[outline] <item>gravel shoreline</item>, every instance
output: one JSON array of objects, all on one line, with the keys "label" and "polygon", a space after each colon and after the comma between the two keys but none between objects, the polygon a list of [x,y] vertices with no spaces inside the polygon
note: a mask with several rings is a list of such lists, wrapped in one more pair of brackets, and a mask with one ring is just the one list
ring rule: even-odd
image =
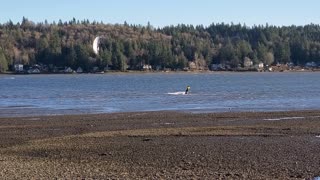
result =
[{"label": "gravel shoreline", "polygon": [[320,111],[259,112],[204,113],[198,114],[165,111],[163,112],[144,112],[86,115],[74,115],[8,118],[0,118],[0,179],[144,179],[311,179],[320,175]]}]

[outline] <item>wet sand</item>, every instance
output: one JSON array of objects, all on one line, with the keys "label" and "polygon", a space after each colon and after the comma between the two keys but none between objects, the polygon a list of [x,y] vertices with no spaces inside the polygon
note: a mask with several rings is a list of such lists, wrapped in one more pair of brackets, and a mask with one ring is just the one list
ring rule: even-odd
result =
[{"label": "wet sand", "polygon": [[143,179],[309,179],[320,175],[320,136],[320,111],[263,112],[255,113],[220,113],[198,114],[171,112],[161,112],[117,113],[112,114],[32,117],[6,118],[0,118],[0,179]]}]

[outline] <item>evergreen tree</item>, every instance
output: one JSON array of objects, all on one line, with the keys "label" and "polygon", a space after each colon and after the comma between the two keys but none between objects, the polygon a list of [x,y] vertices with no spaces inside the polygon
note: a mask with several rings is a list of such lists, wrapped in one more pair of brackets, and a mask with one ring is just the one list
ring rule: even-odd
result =
[{"label": "evergreen tree", "polygon": [[0,72],[4,72],[8,70],[8,65],[7,60],[4,53],[2,49],[0,47]]},{"label": "evergreen tree", "polygon": [[275,53],[274,55],[277,62],[284,64],[289,62],[292,60],[290,59],[291,53],[289,43],[289,42],[285,41],[287,42],[278,42],[276,45],[275,49]]},{"label": "evergreen tree", "polygon": [[239,59],[244,60],[244,58],[249,56],[252,52],[252,49],[250,44],[249,43],[249,42],[242,40],[237,43],[238,57]]},{"label": "evergreen tree", "polygon": [[176,57],[177,61],[177,65],[176,63],[177,68],[181,68],[182,69],[186,67],[187,67],[188,60],[187,59],[184,55],[183,53],[181,54],[180,55]]},{"label": "evergreen tree", "polygon": [[125,56],[121,51],[122,48],[119,42],[113,42],[112,45],[112,59],[111,57],[112,64],[115,70],[125,71],[127,67],[126,58]]},{"label": "evergreen tree", "polygon": [[76,67],[77,58],[77,54],[75,50],[73,45],[69,47],[64,47],[62,50],[62,57],[64,57],[63,60],[64,60],[62,64],[60,65],[71,67],[74,69],[78,67]]},{"label": "evergreen tree", "polygon": [[266,63],[266,59],[268,51],[267,47],[264,45],[260,43],[258,45],[257,52],[257,56],[259,61],[265,63]]},{"label": "evergreen tree", "polygon": [[110,51],[107,49],[105,49],[101,54],[102,63],[101,64],[102,67],[100,68],[104,68],[109,66],[110,64],[111,66],[112,55],[111,51]]},{"label": "evergreen tree", "polygon": [[76,44],[74,48],[77,56],[77,64],[78,66],[83,68],[84,71],[89,72],[91,70],[92,66],[92,65],[89,60],[89,53],[85,46],[83,45]]},{"label": "evergreen tree", "polygon": [[239,62],[235,61],[240,59],[236,59],[234,46],[233,45],[230,40],[227,40],[227,41],[226,45],[221,48],[219,52],[221,53],[219,55],[220,63],[225,65],[226,64],[230,64],[232,60],[233,62],[233,64],[232,64],[234,67],[238,65]]},{"label": "evergreen tree", "polygon": [[269,52],[265,55],[263,63],[264,61],[265,64],[270,66],[274,61],[274,56],[272,52]]}]

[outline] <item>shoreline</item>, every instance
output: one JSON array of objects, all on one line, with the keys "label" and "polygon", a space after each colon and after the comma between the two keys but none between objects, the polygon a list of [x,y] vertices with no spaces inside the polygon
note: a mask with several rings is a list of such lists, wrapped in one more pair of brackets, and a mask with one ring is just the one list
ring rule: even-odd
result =
[{"label": "shoreline", "polygon": [[0,176],[9,179],[46,179],[59,178],[75,179],[79,178],[98,179],[190,179],[194,178],[207,179],[300,179],[320,176],[320,155],[317,151],[320,147],[320,110],[307,110],[303,111],[207,113],[195,114],[191,113],[167,111],[99,114],[89,115],[70,115],[0,118],[0,127],[1,131],[0,142]]},{"label": "shoreline", "polygon": [[157,110],[135,111],[123,111],[101,112],[85,112],[87,111],[79,112],[75,112],[71,110],[70,112],[66,111],[61,113],[57,113],[57,111],[52,111],[54,112],[49,113],[51,111],[44,111],[48,113],[38,113],[37,112],[30,114],[24,114],[24,112],[13,114],[17,109],[15,109],[8,111],[4,111],[0,113],[0,120],[6,118],[19,118],[42,117],[48,117],[71,116],[104,116],[118,114],[127,114],[144,113],[142,114],[149,113],[175,113],[188,114],[192,114],[196,115],[197,114],[201,115],[208,114],[244,114],[248,113],[252,114],[263,113],[263,114],[268,113],[276,114],[295,112],[301,113],[319,111],[318,109],[293,109],[291,110],[287,109],[273,110],[275,109],[262,110],[258,110],[236,109],[215,110],[201,109],[193,109],[175,110],[169,109],[171,110]]},{"label": "shoreline", "polygon": [[76,75],[87,74],[154,74],[162,73],[167,74],[172,74],[176,73],[179,74],[179,73],[183,74],[202,73],[214,74],[217,73],[291,73],[316,72],[320,72],[320,69],[302,69],[300,70],[295,70],[275,71],[249,71],[251,70],[246,71],[240,70],[220,71],[202,70],[182,71],[173,71],[175,70],[167,71],[140,71],[136,70],[120,71],[111,71],[92,73],[25,73],[5,72],[1,72],[0,75],[73,75],[78,74]]}]

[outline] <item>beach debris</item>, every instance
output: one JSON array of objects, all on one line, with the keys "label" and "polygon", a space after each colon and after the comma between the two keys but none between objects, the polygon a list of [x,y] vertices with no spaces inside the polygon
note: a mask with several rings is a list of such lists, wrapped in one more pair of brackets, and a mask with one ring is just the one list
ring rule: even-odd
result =
[{"label": "beach debris", "polygon": [[97,155],[102,156],[108,156],[106,155],[112,156],[112,152],[108,152],[110,153],[100,153]]},{"label": "beach debris", "polygon": [[290,128],[284,128],[281,130],[289,131],[292,129]]},{"label": "beach debris", "polygon": [[89,124],[86,125],[92,127],[95,125]]},{"label": "beach debris", "polygon": [[146,141],[151,141],[153,139],[149,138],[145,138],[141,141],[148,142]]}]

